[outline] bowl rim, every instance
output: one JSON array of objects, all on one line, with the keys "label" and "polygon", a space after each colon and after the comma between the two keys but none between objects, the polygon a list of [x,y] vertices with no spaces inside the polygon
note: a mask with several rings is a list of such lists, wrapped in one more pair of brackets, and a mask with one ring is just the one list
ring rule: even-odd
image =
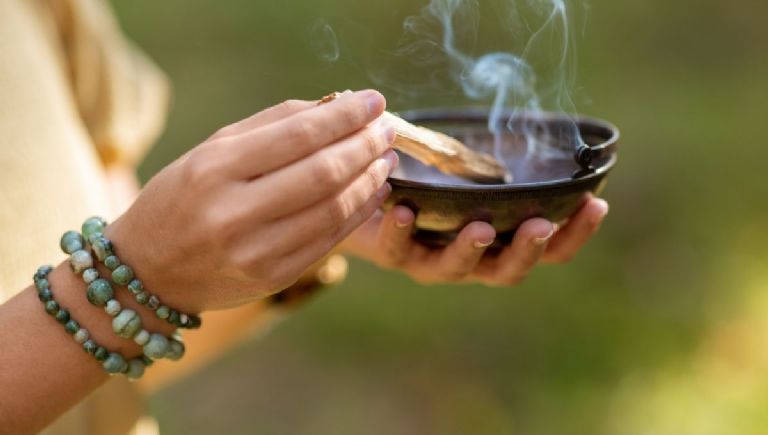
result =
[{"label": "bowl rim", "polygon": [[[563,178],[537,182],[514,184],[498,184],[492,185],[472,184],[431,183],[416,181],[390,176],[388,181],[394,185],[405,187],[439,191],[445,190],[460,191],[484,191],[489,192],[498,191],[511,192],[549,189],[579,184],[603,177],[613,169],[619,159],[617,153],[614,149],[607,161],[588,174],[577,178]],[[615,147],[621,136],[620,130],[614,124],[599,118],[583,115],[573,115],[562,112],[528,112],[520,110],[509,109],[505,111],[506,117],[526,117],[530,116],[552,121],[567,120],[576,123],[581,130],[583,125],[588,125],[610,131],[611,135],[608,139],[593,147],[600,148]],[[412,122],[449,121],[457,118],[482,120],[487,119],[490,112],[487,108],[457,108],[440,108],[418,109],[399,112],[400,116]]]}]

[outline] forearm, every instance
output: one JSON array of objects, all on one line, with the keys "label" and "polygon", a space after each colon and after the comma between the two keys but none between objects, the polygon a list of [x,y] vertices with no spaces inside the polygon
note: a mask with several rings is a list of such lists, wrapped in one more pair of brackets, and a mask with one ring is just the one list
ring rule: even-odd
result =
[{"label": "forearm", "polygon": [[[0,433],[36,433],[109,379],[99,362],[83,350],[82,345],[77,343],[54,318],[46,313],[34,287],[30,287],[0,307],[0,368]],[[85,297],[85,283],[70,271],[68,264],[62,264],[50,274],[49,279],[55,300],[84,328],[89,332],[90,338],[110,351],[119,353],[128,358],[141,355],[141,348],[131,341],[117,337],[111,329],[111,319],[103,310],[88,303]],[[151,316],[144,315],[143,319],[148,330],[168,334],[171,326]],[[126,292],[117,292],[116,297],[124,307],[135,307]]]}]

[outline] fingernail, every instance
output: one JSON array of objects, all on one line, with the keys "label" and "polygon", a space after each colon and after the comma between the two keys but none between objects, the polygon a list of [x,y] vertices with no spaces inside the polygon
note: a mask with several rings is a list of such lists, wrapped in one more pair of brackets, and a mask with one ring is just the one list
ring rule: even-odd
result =
[{"label": "fingernail", "polygon": [[489,240],[491,241],[475,241],[473,245],[477,249],[483,249],[487,248],[493,244],[494,240]]},{"label": "fingernail", "polygon": [[395,227],[398,229],[405,229],[410,227],[411,223],[409,222],[403,222],[396,220],[395,223]]},{"label": "fingernail", "polygon": [[355,93],[352,90],[348,89],[346,90],[341,93],[343,95],[347,95]]},{"label": "fingernail", "polygon": [[605,200],[601,199],[595,199],[596,203],[598,203],[602,211],[594,218],[592,223],[596,225],[601,223],[608,214],[610,210],[610,206]]},{"label": "fingernail", "polygon": [[389,183],[385,183],[379,190],[376,195],[377,197],[378,198],[382,200],[389,196],[389,193],[390,195],[392,189],[390,184]]},{"label": "fingernail", "polygon": [[377,116],[383,112],[385,107],[385,101],[382,95],[375,91],[370,91],[366,93],[368,101],[368,111],[369,115],[373,116]]},{"label": "fingernail", "polygon": [[399,163],[399,158],[397,154],[392,150],[388,150],[387,152],[383,154],[381,158],[386,162],[389,168],[389,175],[391,175],[397,167]]},{"label": "fingernail", "polygon": [[556,229],[553,224],[552,229],[548,235],[542,238],[535,238],[531,241],[535,246],[540,247],[545,245],[551,240],[555,233]]}]

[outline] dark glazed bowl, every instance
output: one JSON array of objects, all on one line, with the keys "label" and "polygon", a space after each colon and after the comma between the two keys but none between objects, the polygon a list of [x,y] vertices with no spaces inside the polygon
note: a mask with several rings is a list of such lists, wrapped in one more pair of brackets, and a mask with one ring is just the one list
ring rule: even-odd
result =
[{"label": "dark glazed bowl", "polygon": [[[414,238],[427,246],[442,247],[454,240],[462,228],[472,221],[484,221],[493,225],[498,235],[493,248],[500,248],[510,243],[518,226],[531,217],[542,217],[554,222],[559,222],[569,217],[581,207],[588,192],[599,194],[605,185],[606,177],[617,161],[616,147],[619,137],[618,129],[605,121],[589,118],[550,113],[510,115],[504,121],[510,120],[516,131],[526,131],[538,141],[546,141],[556,145],[545,155],[536,152],[533,157],[526,158],[526,138],[520,134],[505,133],[502,139],[501,150],[505,161],[516,177],[512,184],[482,185],[446,175],[401,153],[401,164],[390,179],[393,190],[391,195],[384,205],[386,211],[397,205],[406,205],[417,213]],[[494,140],[488,129],[488,111],[459,109],[415,111],[401,114],[408,121],[452,135],[474,149],[493,154]],[[577,129],[587,146],[576,147],[574,139]]]}]

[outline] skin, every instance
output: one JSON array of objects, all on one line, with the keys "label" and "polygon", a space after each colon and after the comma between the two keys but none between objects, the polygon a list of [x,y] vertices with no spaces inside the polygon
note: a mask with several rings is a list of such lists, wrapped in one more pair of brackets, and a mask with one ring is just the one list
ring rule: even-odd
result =
[{"label": "skin", "polygon": [[[186,340],[190,353],[178,366],[194,366],[241,338],[252,324],[264,321],[265,306],[257,301],[293,284],[308,267],[337,247],[387,268],[399,269],[424,283],[477,281],[496,286],[518,284],[537,262],[563,262],[571,258],[598,228],[608,209],[605,201],[587,197],[584,207],[561,228],[540,218],[528,221],[520,228],[512,245],[495,259],[482,256],[496,235],[490,225],[479,222],[468,225],[452,245],[442,250],[429,250],[410,241],[414,217],[412,211],[398,206],[385,215],[377,210],[390,191],[386,179],[398,162],[390,147],[395,135],[391,128],[376,121],[387,105],[383,97],[375,91],[348,93],[331,103],[317,107],[317,102],[288,101],[224,128],[159,173],[150,181],[126,212],[107,229],[107,236],[113,240],[122,261],[135,267],[145,284],[167,304],[185,312],[205,312],[204,320],[216,324],[190,334]],[[73,342],[60,325],[44,313],[31,286],[0,307],[0,331],[14,331],[0,336],[0,433],[36,433],[108,379],[103,370]],[[101,308],[91,306],[82,295],[85,285],[62,264],[49,276],[56,298],[100,344],[129,358],[141,354],[139,346],[115,336]],[[146,329],[170,335],[170,326],[153,316],[142,315]],[[122,305],[143,312],[125,292],[116,292]],[[125,186],[126,172],[118,169],[110,179],[118,186]],[[148,378],[160,384],[166,370],[153,366],[161,376]],[[129,189],[124,189],[126,199],[132,197]],[[237,307],[221,314],[213,311]]]},{"label": "skin", "polygon": [[486,249],[493,243],[496,235],[492,226],[483,222],[474,222],[468,225],[451,245],[443,249],[429,249],[413,241],[410,236],[415,218],[411,209],[400,206],[394,208],[385,214],[378,212],[350,238],[343,245],[349,252],[371,261],[384,268],[401,270],[417,281],[424,284],[477,282],[490,286],[512,286],[520,284],[538,263],[564,263],[570,261],[584,245],[598,230],[609,210],[608,204],[603,200],[587,195],[581,209],[562,226],[537,218],[525,222],[518,230],[512,243],[497,256],[485,256]]}]

